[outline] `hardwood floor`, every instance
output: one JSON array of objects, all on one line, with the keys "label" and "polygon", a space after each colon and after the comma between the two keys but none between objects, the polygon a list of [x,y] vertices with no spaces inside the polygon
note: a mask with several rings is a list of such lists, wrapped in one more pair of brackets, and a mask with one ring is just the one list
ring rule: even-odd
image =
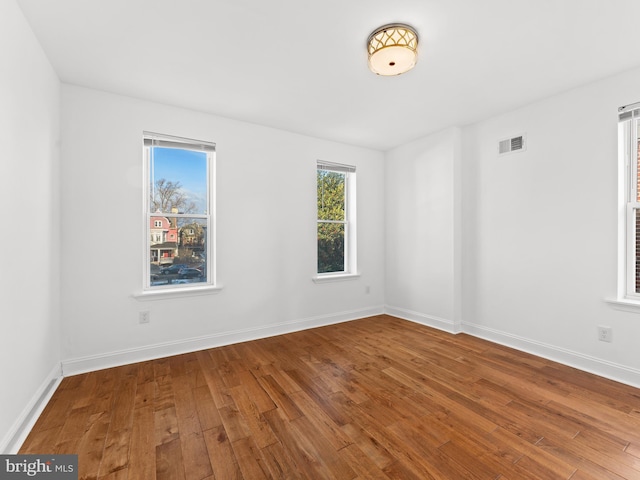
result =
[{"label": "hardwood floor", "polygon": [[640,394],[639,390],[463,334],[455,336],[385,315],[326,327],[65,378],[19,453],[78,453],[81,479],[136,480],[140,479],[217,480],[277,478],[304,479],[573,479],[640,479]]}]

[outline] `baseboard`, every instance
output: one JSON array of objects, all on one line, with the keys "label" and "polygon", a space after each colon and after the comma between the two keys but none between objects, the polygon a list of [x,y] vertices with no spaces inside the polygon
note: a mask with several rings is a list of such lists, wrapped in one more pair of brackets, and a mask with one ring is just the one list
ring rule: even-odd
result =
[{"label": "baseboard", "polygon": [[456,325],[453,321],[396,307],[385,305],[384,312],[390,315],[454,334],[464,333],[544,358],[637,388],[640,388],[640,370],[573,351],[482,326],[464,322],[460,325]]},{"label": "baseboard", "polygon": [[69,376],[139,362],[181,354],[279,335],[312,328],[329,325],[371,316],[384,314],[384,306],[368,308],[348,311],[268,325],[232,331],[152,345],[66,360],[62,361],[62,371],[64,376]]},{"label": "baseboard", "polygon": [[463,323],[463,332],[483,339],[544,358],[631,386],[640,389],[640,370],[600,359],[559,347],[535,341],[475,324]]},{"label": "baseboard", "polygon": [[62,374],[61,365],[57,364],[47,376],[7,433],[0,443],[0,452],[4,454],[15,454],[19,449],[33,427],[55,391],[62,379]]},{"label": "baseboard", "polygon": [[455,334],[460,332],[460,326],[455,324],[453,321],[446,319],[421,313],[392,306],[385,305],[384,312],[389,315],[431,327],[448,332],[449,333]]}]

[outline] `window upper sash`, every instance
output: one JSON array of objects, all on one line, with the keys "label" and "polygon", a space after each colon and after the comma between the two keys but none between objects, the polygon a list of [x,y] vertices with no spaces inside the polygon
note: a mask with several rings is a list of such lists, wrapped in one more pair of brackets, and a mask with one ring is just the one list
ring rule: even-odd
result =
[{"label": "window upper sash", "polygon": [[619,108],[619,147],[624,153],[624,165],[626,172],[626,187],[625,201],[628,203],[636,203],[640,201],[638,183],[639,176],[638,161],[639,148],[638,143],[640,135],[638,134],[640,114],[640,103],[637,103]]}]

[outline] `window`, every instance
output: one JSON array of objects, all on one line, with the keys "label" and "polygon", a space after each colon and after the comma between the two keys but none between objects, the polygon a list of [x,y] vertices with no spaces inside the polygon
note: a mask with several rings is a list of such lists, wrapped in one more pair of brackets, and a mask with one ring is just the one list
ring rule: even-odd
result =
[{"label": "window", "polygon": [[145,249],[144,290],[149,291],[173,290],[191,286],[215,286],[214,267],[214,216],[214,166],[215,144],[211,143],[145,132],[143,137],[145,168],[144,200],[145,206],[145,224],[147,229]]},{"label": "window", "polygon": [[623,205],[621,218],[624,225],[624,245],[621,249],[624,253],[624,276],[623,297],[640,301],[640,129],[640,103],[619,108],[619,152],[623,183],[621,190],[621,201]]},{"label": "window", "polygon": [[356,216],[355,201],[355,167],[318,161],[317,166],[317,273],[321,275],[356,274],[356,231],[355,220]]}]

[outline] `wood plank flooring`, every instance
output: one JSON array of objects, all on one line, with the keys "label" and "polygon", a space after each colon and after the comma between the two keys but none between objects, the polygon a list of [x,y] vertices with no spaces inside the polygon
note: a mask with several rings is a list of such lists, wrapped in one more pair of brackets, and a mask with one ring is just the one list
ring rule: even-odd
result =
[{"label": "wood plank flooring", "polygon": [[137,480],[142,479],[196,480],[269,479],[569,479],[573,480],[640,479],[640,390],[463,334],[455,336],[385,315],[336,325],[65,378],[24,444],[20,453],[78,453],[81,479]]}]

